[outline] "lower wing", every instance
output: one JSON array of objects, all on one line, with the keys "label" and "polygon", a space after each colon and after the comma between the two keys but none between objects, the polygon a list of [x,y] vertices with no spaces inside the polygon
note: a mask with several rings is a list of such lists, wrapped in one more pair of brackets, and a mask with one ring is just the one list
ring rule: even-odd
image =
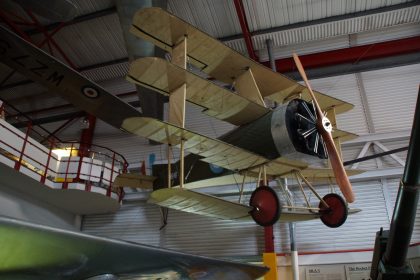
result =
[{"label": "lower wing", "polygon": [[[210,217],[228,220],[251,220],[251,217],[249,213],[254,207],[229,201],[213,196],[188,190],[177,188],[165,188],[153,192],[150,197],[149,202],[163,207]],[[317,212],[312,212],[307,209],[293,209],[286,207],[282,207],[279,221],[284,222],[290,222],[305,221],[320,218],[320,214]],[[349,214],[353,214],[360,211],[357,209],[349,209]]]}]

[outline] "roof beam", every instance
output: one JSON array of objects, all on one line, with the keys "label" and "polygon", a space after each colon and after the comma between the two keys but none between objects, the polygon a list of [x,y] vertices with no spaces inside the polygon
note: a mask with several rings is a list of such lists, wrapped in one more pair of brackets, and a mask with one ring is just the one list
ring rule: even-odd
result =
[{"label": "roof beam", "polygon": [[[389,41],[346,48],[328,51],[305,55],[301,55],[300,58],[306,70],[341,64],[357,64],[362,61],[387,57],[420,52],[420,36],[415,36],[415,37],[393,40]],[[297,70],[292,57],[279,59],[275,60],[277,71],[283,73]],[[269,62],[263,62],[263,64],[269,67]]]},{"label": "roof beam", "polygon": [[[374,9],[341,15],[328,17],[309,21],[296,23],[282,26],[265,29],[255,31],[251,32],[251,36],[263,35],[265,34],[282,31],[293,29],[300,28],[313,25],[322,24],[354,18],[366,16],[374,14],[383,13],[396,10],[401,9],[412,7],[420,4],[420,0],[415,0],[404,3],[382,7]],[[234,35],[220,38],[218,39],[224,42],[233,40],[237,40],[242,38],[242,34],[238,34]]]},{"label": "roof beam", "polygon": [[[310,69],[306,70],[308,78],[312,79],[329,77],[356,73],[383,69],[408,65],[420,63],[420,52],[407,54],[368,60],[364,61],[361,61],[356,64],[348,63],[331,66]],[[291,72],[282,73],[289,77],[298,81],[302,79],[297,71]]]}]

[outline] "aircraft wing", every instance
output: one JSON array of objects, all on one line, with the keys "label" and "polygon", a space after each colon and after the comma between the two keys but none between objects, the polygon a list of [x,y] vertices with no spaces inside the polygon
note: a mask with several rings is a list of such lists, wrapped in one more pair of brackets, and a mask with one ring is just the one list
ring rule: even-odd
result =
[{"label": "aircraft wing", "polygon": [[255,154],[222,141],[205,136],[160,120],[144,117],[135,117],[124,120],[121,127],[125,130],[137,135],[150,139],[157,142],[174,145],[178,145],[182,139],[185,140],[185,151],[202,156],[201,160],[233,171],[246,169],[251,167],[260,165],[268,161],[266,158]]},{"label": "aircraft wing", "polygon": [[180,87],[184,82],[187,86],[186,99],[190,102],[205,108],[204,113],[208,115],[231,123],[235,125],[242,125],[259,118],[271,110],[231,91],[215,84],[167,61],[159,58],[148,57],[138,59],[131,63],[129,72],[127,79],[132,82],[159,92],[166,95]]},{"label": "aircraft wing", "polygon": [[[156,204],[160,206],[182,211],[225,220],[253,220],[249,214],[253,207],[246,205],[229,201],[213,196],[179,188],[165,188],[152,192],[148,201],[150,203]],[[320,217],[318,213],[311,213],[307,211],[291,210],[283,208],[280,217],[279,221],[285,222],[298,221],[303,221],[316,219]]]},{"label": "aircraft wing", "polygon": [[2,260],[0,264],[0,278],[5,279],[75,279],[86,279],[94,276],[108,274],[125,277],[131,279],[136,276],[142,279],[255,279],[262,276],[268,271],[267,267],[221,260],[193,255],[141,244],[90,235],[31,223],[2,216],[0,220],[0,254]]},{"label": "aircraft wing", "polygon": [[[298,171],[305,177],[309,179],[318,180],[322,180],[330,178],[335,178],[332,168],[316,168],[308,166],[307,164],[301,161],[289,159],[284,157],[281,157],[274,160],[269,161],[265,164],[266,168],[266,172],[267,176],[273,179],[280,177],[289,177],[293,172]],[[257,177],[259,170],[259,166],[254,168],[249,168],[248,171],[247,176],[252,176]],[[359,174],[365,171],[357,170],[346,169],[346,173],[350,176]]]},{"label": "aircraft wing", "polygon": [[[179,40],[187,36],[188,40],[187,54],[190,62],[209,75],[221,81],[231,84],[237,78],[250,68],[256,82],[262,97],[281,103],[297,97],[302,93],[301,99],[311,100],[310,96],[306,87],[289,78],[266,67],[252,60],[233,50],[221,42],[184,21],[169,13],[159,8],[146,8],[137,12],[133,20],[131,32],[135,35],[151,42],[163,49],[170,52]],[[336,114],[342,113],[353,108],[355,106],[346,102],[318,92],[314,92],[323,111],[334,108]]]},{"label": "aircraft wing", "polygon": [[[176,188],[164,188],[152,192],[148,201],[150,203],[156,204],[163,207],[210,217],[227,220],[253,220],[249,214],[253,207],[239,203],[229,201],[213,196],[184,189]],[[284,222],[291,222],[306,221],[320,218],[320,214],[303,209],[293,209],[282,207],[279,221]],[[359,212],[359,209],[349,209],[349,214],[353,214]]]},{"label": "aircraft wing", "polygon": [[152,189],[153,187],[153,181],[157,178],[153,176],[144,175],[136,173],[122,173],[117,176],[114,181],[112,185],[114,187],[126,187],[135,188]]},{"label": "aircraft wing", "polygon": [[[332,169],[330,168],[314,168],[310,167],[305,169],[300,171],[300,172],[304,177],[313,182],[316,181],[320,181],[328,179],[332,179],[334,178],[334,174]],[[352,176],[360,174],[366,171],[362,170],[354,169],[346,169],[346,174],[347,172],[348,176]]]},{"label": "aircraft wing", "polygon": [[0,26],[0,61],[34,81],[39,83],[47,88],[52,92],[58,94],[72,104],[97,117],[119,129],[124,119],[136,116],[141,116],[141,113],[136,109],[105,90],[79,73],[33,45],[24,40],[4,27]]},{"label": "aircraft wing", "polygon": [[[272,169],[267,174],[268,176],[273,178],[280,177],[290,177],[292,172],[296,170],[299,170],[301,174],[311,182],[328,182],[335,177],[332,168],[318,168],[308,167],[304,169],[300,169],[292,168],[287,169],[283,168],[279,170]],[[184,188],[191,190],[206,187],[220,186],[233,185],[243,181],[245,176],[244,173],[232,173],[226,175],[190,182],[184,184]],[[258,175],[257,169],[256,169],[251,172],[248,172],[245,179],[246,182],[255,182]],[[364,172],[364,170],[346,169],[346,173],[350,176],[358,175]]]},{"label": "aircraft wing", "polygon": [[332,136],[334,140],[339,138],[340,142],[341,143],[355,139],[359,136],[358,135],[353,133],[335,128],[334,129],[333,127]]},{"label": "aircraft wing", "polygon": [[253,208],[239,203],[232,202],[213,196],[179,188],[164,188],[152,192],[148,201],[150,203],[157,204],[160,206],[182,211],[193,213],[215,218],[237,220],[251,217],[248,214]]}]

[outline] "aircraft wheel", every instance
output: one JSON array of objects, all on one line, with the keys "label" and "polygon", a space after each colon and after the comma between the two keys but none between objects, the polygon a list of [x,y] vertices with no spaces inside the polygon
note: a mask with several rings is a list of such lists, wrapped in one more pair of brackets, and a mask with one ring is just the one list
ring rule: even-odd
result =
[{"label": "aircraft wheel", "polygon": [[319,205],[321,217],[320,218],[323,223],[327,226],[332,228],[336,228],[341,226],[346,221],[348,214],[348,208],[346,203],[342,197],[334,193],[331,193],[324,196],[323,199],[329,206],[328,208],[320,201]]},{"label": "aircraft wheel", "polygon": [[271,188],[267,186],[260,186],[252,193],[249,204],[253,209],[249,213],[257,224],[264,227],[271,226],[277,222],[280,216],[281,210],[281,205],[277,195],[275,191]]}]

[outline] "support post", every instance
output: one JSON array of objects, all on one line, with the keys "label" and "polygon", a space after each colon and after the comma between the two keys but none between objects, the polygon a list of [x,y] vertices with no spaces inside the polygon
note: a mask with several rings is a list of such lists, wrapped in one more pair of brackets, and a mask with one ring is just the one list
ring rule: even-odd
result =
[{"label": "support post", "polygon": [[291,222],[290,221],[289,225],[290,249],[291,247],[291,260],[292,268],[293,280],[299,280],[299,270],[298,253],[296,244],[296,240],[295,223]]},{"label": "support post", "polygon": [[54,148],[54,141],[52,138],[50,141],[50,147],[46,164],[45,168],[44,173],[41,177],[40,181],[41,183],[45,183],[46,179],[48,176],[49,167],[51,156],[52,158],[52,151]]},{"label": "support post", "polygon": [[405,263],[408,249],[415,221],[416,212],[419,198],[420,178],[420,145],[420,88],[417,100],[417,104],[413,124],[408,153],[403,176],[397,198],[391,224],[389,240],[384,257],[384,264],[394,267],[402,267]]},{"label": "support post", "polygon": [[15,170],[19,171],[21,166],[24,154],[26,147],[26,145],[28,141],[30,131],[32,127],[32,125],[33,124],[29,123],[28,124],[24,140],[20,154],[18,162],[15,163],[14,168]]},{"label": "support post", "polygon": [[[264,228],[265,246],[265,250],[263,254],[263,261],[266,266],[270,268],[270,270],[264,277],[265,280],[277,280],[277,274],[278,276],[277,269],[277,257],[275,252],[273,226],[266,226]],[[263,180],[260,181],[260,185],[263,185],[268,186],[268,182],[267,182],[265,166],[262,167],[263,176]]]},{"label": "support post", "polygon": [[[186,92],[187,86],[185,83],[173,91],[169,95],[169,122],[183,128],[185,127],[185,118],[186,96]],[[187,62],[187,37],[185,37],[172,49],[172,63],[186,70]],[[184,146],[185,142],[184,138],[183,133],[181,133],[180,146],[180,165],[179,178],[180,188],[183,188],[184,184]]]},{"label": "support post", "polygon": [[[289,226],[290,248],[291,252],[291,260],[292,268],[293,280],[299,280],[299,270],[298,257],[298,253],[296,243],[296,238],[295,223],[291,222],[288,224]],[[287,178],[284,178],[283,181],[285,189],[290,195],[290,201],[291,205],[289,206],[295,206],[293,196],[291,192],[289,191],[288,186]]]}]

